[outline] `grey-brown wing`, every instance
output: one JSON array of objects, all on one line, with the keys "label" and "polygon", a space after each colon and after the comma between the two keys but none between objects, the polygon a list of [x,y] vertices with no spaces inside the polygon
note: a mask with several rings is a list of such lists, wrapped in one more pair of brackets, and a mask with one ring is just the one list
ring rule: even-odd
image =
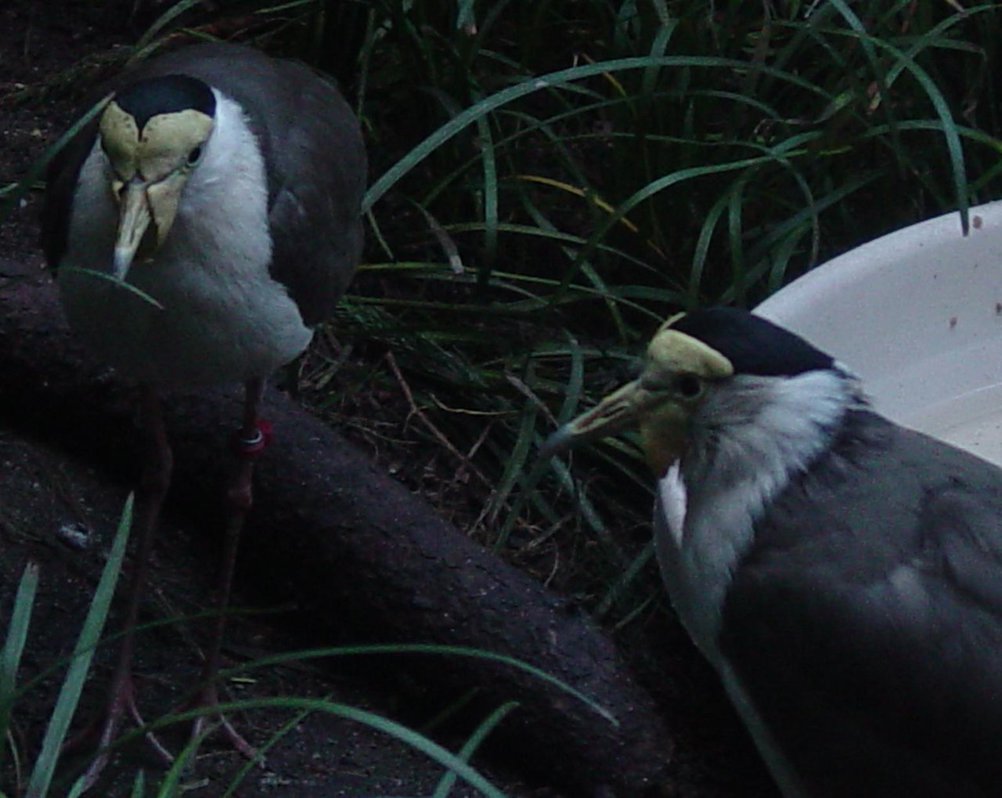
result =
[{"label": "grey-brown wing", "polygon": [[367,180],[366,154],[358,121],[338,90],[300,63],[269,58],[251,48],[235,45],[205,44],[166,55],[156,62],[157,73],[177,71],[205,80],[241,104],[262,148],[268,170],[269,190],[269,218],[273,239],[272,276],[286,286],[308,324],[315,324],[330,315],[358,265],[363,241],[361,203]]},{"label": "grey-brown wing", "polygon": [[[358,122],[345,101],[327,83],[312,83],[298,98],[297,123],[282,136],[281,146],[273,145],[271,150],[274,161],[272,169],[273,191],[269,218],[273,234],[273,276],[288,287],[307,324],[314,324],[330,316],[352,277],[361,257],[363,242],[363,225],[361,206],[367,178],[366,157]],[[304,69],[295,64],[284,64],[285,69]]]},{"label": "grey-brown wing", "polygon": [[877,795],[891,798],[997,796],[1002,775],[1002,485],[998,468],[873,416],[865,423],[883,426],[878,437],[863,435],[787,489],[757,528],[757,546],[738,568],[724,608],[720,646],[780,747],[786,751],[812,796]]}]

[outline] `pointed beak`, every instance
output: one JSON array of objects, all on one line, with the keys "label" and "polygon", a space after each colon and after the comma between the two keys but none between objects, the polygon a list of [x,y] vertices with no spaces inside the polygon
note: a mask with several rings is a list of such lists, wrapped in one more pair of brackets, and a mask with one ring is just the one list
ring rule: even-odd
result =
[{"label": "pointed beak", "polygon": [[650,404],[651,392],[642,387],[639,381],[633,381],[623,386],[603,399],[598,405],[569,422],[553,433],[544,443],[539,452],[540,458],[548,458],[565,451],[579,444],[611,436],[627,430],[639,427],[643,410]]},{"label": "pointed beak", "polygon": [[125,184],[120,201],[119,223],[113,261],[113,272],[116,279],[123,280],[126,276],[149,228],[152,218],[146,190],[146,184],[138,180],[133,180]]},{"label": "pointed beak", "polygon": [[[649,345],[644,370],[640,378],[623,386],[605,398],[595,407],[561,427],[546,440],[540,450],[540,457],[547,458],[582,443],[615,435],[630,429],[639,430],[641,447],[648,462],[657,475],[663,475],[669,466],[683,455],[689,443],[694,415],[703,404],[703,393],[710,385],[733,377],[734,367],[730,360],[704,342],[671,327],[674,318],[662,326]],[[690,391],[677,381],[682,376],[692,380]]]}]

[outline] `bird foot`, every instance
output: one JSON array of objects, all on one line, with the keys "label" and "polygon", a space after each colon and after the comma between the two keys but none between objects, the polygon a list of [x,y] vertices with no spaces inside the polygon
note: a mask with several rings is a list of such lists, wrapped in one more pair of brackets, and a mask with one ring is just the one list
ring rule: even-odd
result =
[{"label": "bird foot", "polygon": [[[138,728],[144,728],[146,724],[136,704],[134,683],[131,673],[127,672],[113,680],[108,702],[102,714],[62,746],[62,754],[73,754],[92,750],[97,751],[82,777],[84,792],[94,786],[109,761],[111,747],[115,740],[120,726],[127,715]],[[168,767],[175,758],[152,732],[146,731],[144,738],[157,757]]]},{"label": "bird foot", "polygon": [[249,760],[255,760],[256,764],[263,767],[265,763],[263,755],[240,734],[219,707],[220,703],[215,685],[210,685],[191,701],[182,707],[179,711],[206,710],[204,714],[195,719],[191,727],[190,739],[200,741],[217,729],[236,751]]},{"label": "bird foot", "polygon": [[[83,792],[88,791],[96,784],[110,760],[110,751],[126,715],[139,729],[146,725],[136,703],[133,680],[131,675],[117,680],[111,691],[110,699],[102,715],[64,744],[61,753],[70,755],[91,750],[97,751],[82,777]],[[193,720],[189,738],[199,742],[218,728],[235,750],[249,760],[256,760],[259,766],[265,766],[264,757],[236,729],[219,708],[218,694],[214,686],[209,686],[189,703],[181,707],[177,712],[199,709],[211,710]],[[168,768],[176,759],[152,732],[145,732],[144,738],[162,764]]]}]

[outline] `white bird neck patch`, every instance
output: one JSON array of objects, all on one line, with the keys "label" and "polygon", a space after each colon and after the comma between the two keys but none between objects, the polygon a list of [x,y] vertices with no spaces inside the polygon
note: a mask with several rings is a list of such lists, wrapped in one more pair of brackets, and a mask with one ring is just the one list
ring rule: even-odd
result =
[{"label": "white bird neck patch", "polygon": [[672,467],[659,483],[656,527],[664,531],[656,540],[659,563],[675,609],[696,644],[718,669],[721,664],[717,643],[723,600],[735,569],[753,542],[754,526],[768,504],[796,473],[806,470],[829,443],[848,408],[865,404],[856,381],[844,369],[811,371],[792,377],[736,376],[707,400],[692,419],[689,446],[683,459]]}]

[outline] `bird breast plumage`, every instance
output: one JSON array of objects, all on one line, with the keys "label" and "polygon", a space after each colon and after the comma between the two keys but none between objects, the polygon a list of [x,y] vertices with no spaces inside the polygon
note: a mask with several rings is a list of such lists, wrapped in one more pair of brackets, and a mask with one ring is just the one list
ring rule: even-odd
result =
[{"label": "bird breast plumage", "polygon": [[830,430],[853,401],[857,389],[851,376],[830,371],[813,371],[792,378],[736,377],[728,390],[707,399],[690,425],[691,442],[682,460],[673,465],[660,480],[655,515],[655,544],[660,566],[672,603],[694,641],[715,666],[721,667],[718,642],[722,606],[734,572],[754,541],[754,526],[768,504],[792,478],[797,477],[829,443]]},{"label": "bird breast plumage", "polygon": [[268,275],[273,249],[269,231],[265,167],[252,133],[236,103],[217,92],[217,124],[199,165],[192,173],[183,192],[176,219],[164,243],[149,260],[136,260],[126,280],[160,304],[161,308],[123,286],[66,267],[109,273],[119,211],[109,188],[107,159],[96,142],[82,168],[70,225],[69,246],[60,264],[59,278],[63,302],[71,325],[102,358],[130,377],[159,384],[203,384],[244,380],[269,374],[304,350],[312,337],[287,289]]}]

